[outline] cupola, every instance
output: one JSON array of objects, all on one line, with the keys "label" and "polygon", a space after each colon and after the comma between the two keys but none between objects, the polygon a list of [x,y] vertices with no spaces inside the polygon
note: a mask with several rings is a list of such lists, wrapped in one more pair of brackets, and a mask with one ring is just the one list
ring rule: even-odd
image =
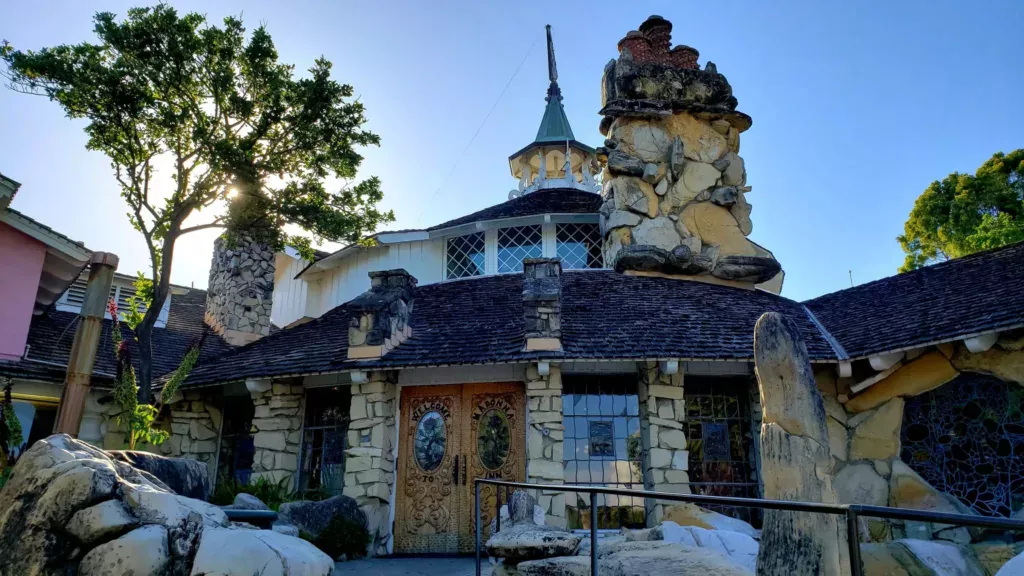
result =
[{"label": "cupola", "polygon": [[563,107],[561,91],[557,81],[557,71],[550,25],[546,26],[549,84],[546,99],[546,107],[535,140],[509,157],[510,169],[513,177],[519,180],[518,188],[509,193],[510,199],[539,190],[548,189],[574,189],[597,193],[600,189],[593,176],[600,168],[594,149],[576,140]]}]

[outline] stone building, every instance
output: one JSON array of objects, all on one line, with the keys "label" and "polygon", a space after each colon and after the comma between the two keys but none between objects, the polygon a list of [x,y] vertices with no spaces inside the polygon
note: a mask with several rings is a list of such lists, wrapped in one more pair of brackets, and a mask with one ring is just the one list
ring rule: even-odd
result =
[{"label": "stone building", "polygon": [[[607,64],[602,84],[602,146],[577,142],[566,118],[549,35],[549,90],[537,139],[510,156],[510,171],[519,182],[505,202],[426,229],[376,233],[374,246],[350,246],[311,262],[249,244],[234,253],[217,244],[205,317],[225,348],[203,357],[165,420],[174,434],[162,451],[209,459],[216,481],[268,479],[294,488],[348,494],[368,513],[375,554],[468,551],[473,545],[473,477],[758,497],[763,489],[758,450],[762,406],[753,369],[755,322],[767,311],[790,319],[805,341],[827,414],[832,483],[837,501],[1010,515],[1024,507],[1019,444],[1024,441],[1024,244],[985,252],[798,303],[781,296],[783,269],[771,252],[751,241],[751,187],[740,151],[741,134],[751,127],[728,82],[710,61],[699,67],[697,49],[671,45],[671,23],[653,16],[619,42],[618,57]],[[570,528],[640,526],[657,521],[663,511],[658,505],[616,497],[600,498],[597,519],[577,496],[555,490],[537,494],[547,523]],[[878,541],[902,536],[971,541],[968,531],[944,526],[870,522],[867,532]],[[495,493],[484,493],[483,519],[489,525]],[[758,525],[758,514],[738,509],[724,511]]]}]

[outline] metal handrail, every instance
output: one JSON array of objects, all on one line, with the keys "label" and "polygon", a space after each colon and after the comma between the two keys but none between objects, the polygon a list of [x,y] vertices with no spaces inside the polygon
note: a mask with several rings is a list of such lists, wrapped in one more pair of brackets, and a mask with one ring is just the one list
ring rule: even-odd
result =
[{"label": "metal handrail", "polygon": [[[722,496],[665,493],[661,492],[563,484],[533,484],[492,479],[476,478],[474,487],[476,576],[481,576],[481,542],[482,534],[480,504],[481,485],[486,484],[502,487],[534,490],[585,493],[590,495],[591,520],[590,525],[591,549],[591,576],[597,576],[597,500],[594,496],[598,494],[626,496],[712,505],[736,506],[845,516],[847,523],[847,540],[852,576],[864,576],[860,552],[860,540],[858,520],[860,516],[976,527],[1024,531],[1024,521],[1005,518],[934,512],[919,510],[853,504],[843,505]],[[500,530],[501,518],[501,490],[497,490],[495,522],[496,532]]]}]

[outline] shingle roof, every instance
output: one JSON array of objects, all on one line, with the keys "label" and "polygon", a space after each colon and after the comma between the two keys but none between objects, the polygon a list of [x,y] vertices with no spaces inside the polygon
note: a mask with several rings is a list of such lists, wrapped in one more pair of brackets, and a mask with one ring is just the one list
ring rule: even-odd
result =
[{"label": "shingle roof", "polygon": [[75,240],[57,231],[51,227],[36,220],[15,209],[8,207],[6,210],[28,221],[49,233],[66,241],[86,249],[84,242]]},{"label": "shingle roof", "polygon": [[212,361],[202,362],[193,372],[187,385],[203,385],[251,378],[361,369],[510,362],[537,359],[639,359],[670,358],[750,360],[752,353],[754,323],[763,312],[778,311],[794,319],[800,327],[813,360],[833,360],[837,357],[801,304],[769,293],[680,280],[622,275],[609,270],[566,272],[562,277],[562,330],[563,352],[523,352],[524,330],[521,274],[502,275],[433,284],[416,288],[411,338],[379,360],[354,362],[346,359],[349,310],[343,305],[308,323],[274,334]]},{"label": "shingle roof", "polygon": [[805,302],[818,319],[845,349],[852,359],[966,337],[990,331],[1008,329],[1024,325],[1024,242],[956,259],[825,295]]},{"label": "shingle roof", "polygon": [[[6,375],[63,381],[67,363],[77,324],[78,314],[52,309],[42,315],[33,317],[28,334],[28,360],[0,364],[0,372]],[[155,378],[176,368],[190,343],[207,330],[204,320],[206,291],[192,289],[186,294],[172,296],[166,327],[153,330],[153,373]],[[102,385],[110,383],[111,376],[116,372],[116,363],[111,342],[112,321],[104,320],[100,343],[94,368],[93,382]],[[212,359],[229,351],[232,347],[215,334],[208,333],[199,361]],[[122,332],[130,347],[133,359],[137,366],[138,351],[130,329],[122,323]],[[30,361],[36,359],[59,367]]]},{"label": "shingle roof", "polygon": [[603,200],[599,194],[570,189],[549,189],[530,193],[514,199],[432,227],[426,230],[438,230],[483,221],[543,214],[562,214],[597,213]]}]

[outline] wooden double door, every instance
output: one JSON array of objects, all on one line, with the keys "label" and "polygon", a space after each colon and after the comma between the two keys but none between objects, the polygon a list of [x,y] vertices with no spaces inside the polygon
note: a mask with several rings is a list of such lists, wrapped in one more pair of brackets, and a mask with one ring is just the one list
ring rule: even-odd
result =
[{"label": "wooden double door", "polygon": [[[525,396],[522,383],[495,383],[435,386],[405,387],[401,393],[401,414],[395,524],[395,554],[441,554],[473,552],[475,538],[474,479],[479,477],[523,481],[525,477]],[[496,494],[493,486],[484,486],[481,495],[481,513],[485,539],[494,513]]]}]

